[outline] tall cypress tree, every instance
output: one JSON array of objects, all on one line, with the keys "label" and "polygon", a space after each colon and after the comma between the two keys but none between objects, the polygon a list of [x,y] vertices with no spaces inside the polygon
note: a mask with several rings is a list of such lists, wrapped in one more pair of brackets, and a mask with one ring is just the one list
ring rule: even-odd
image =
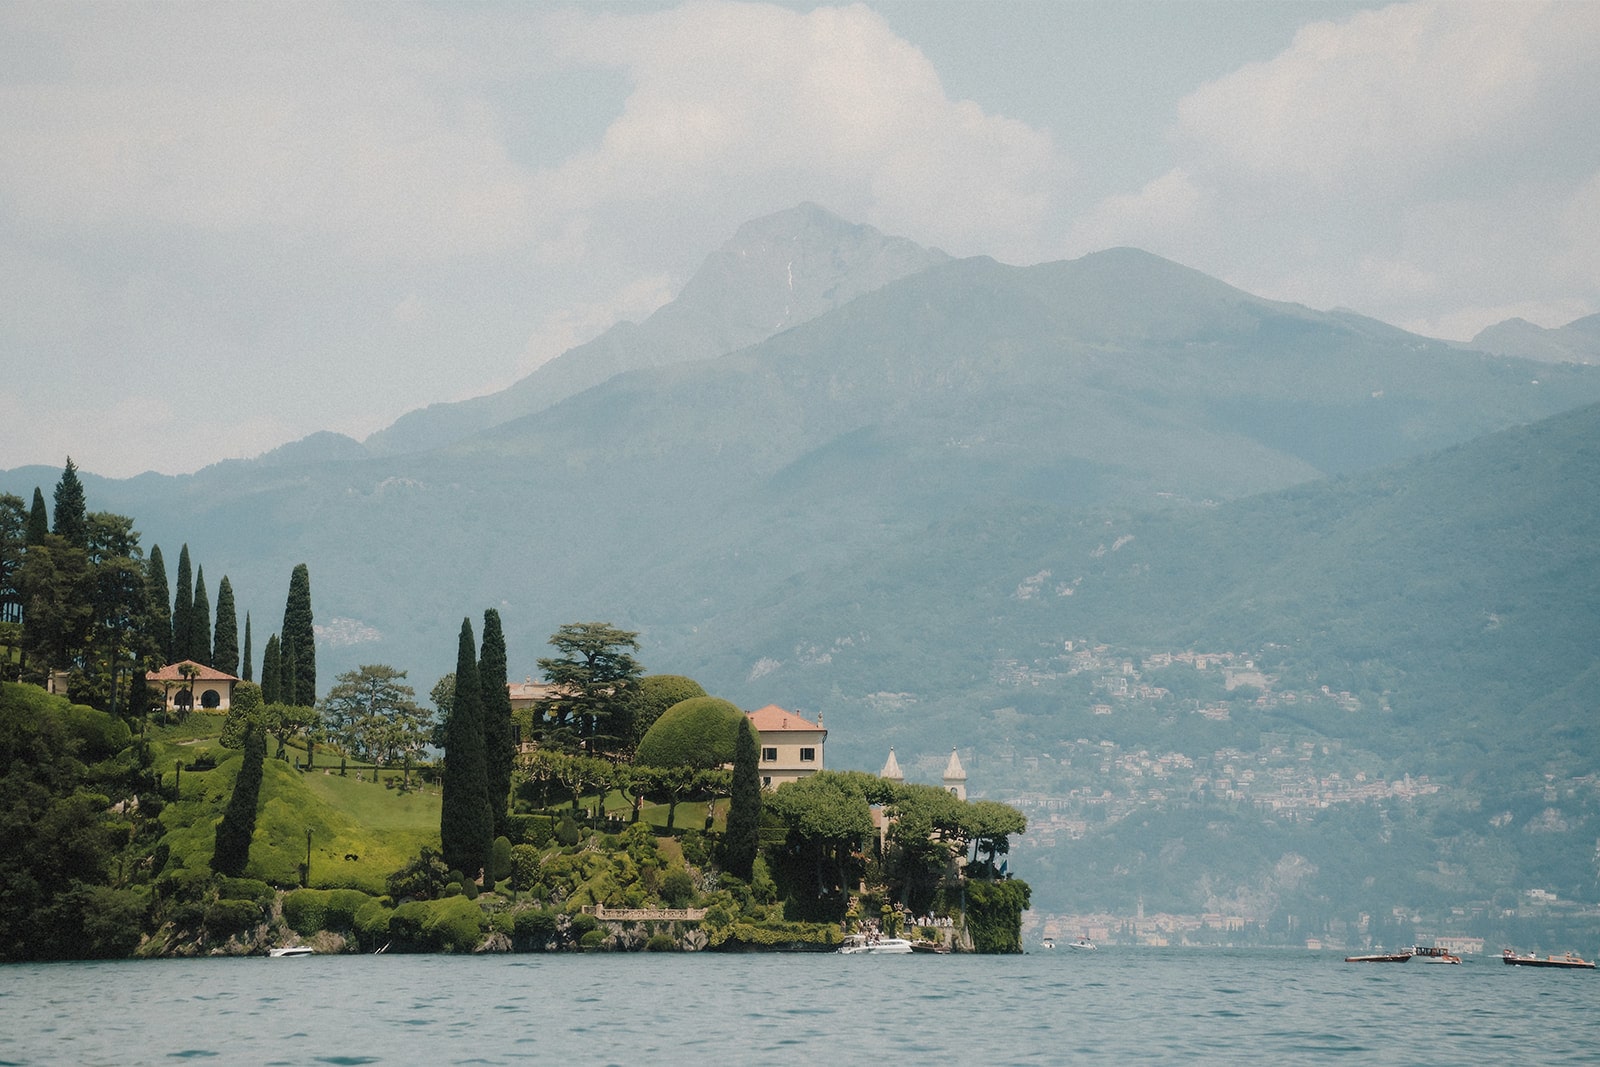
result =
[{"label": "tall cypress tree", "polygon": [[230,675],[238,676],[239,658],[237,615],[229,576],[224,575],[219,586],[212,649],[211,666]]},{"label": "tall cypress tree", "polygon": [[285,655],[291,652],[295,670],[292,690],[284,692],[283,703],[309,707],[316,704],[316,676],[315,641],[308,566],[302,562],[293,569],[280,638]]},{"label": "tall cypress tree", "polygon": [[173,663],[171,594],[162,554],[158,545],[153,544],[147,561],[146,586],[149,599],[148,616],[149,638],[162,665]]},{"label": "tall cypress tree", "polygon": [[247,611],[245,621],[242,660],[242,681],[253,681],[252,665],[251,626],[249,613]]},{"label": "tall cypress tree", "polygon": [[269,636],[264,649],[261,682],[264,703],[271,705],[284,702],[281,687],[281,644],[278,636],[274,634]]},{"label": "tall cypress tree", "polygon": [[489,868],[494,823],[488,793],[479,680],[471,623],[468,617],[463,623],[459,639],[455,694],[446,727],[445,763],[441,799],[441,844],[445,865],[472,880]]},{"label": "tall cypress tree", "polygon": [[499,612],[492,608],[485,611],[479,670],[488,796],[494,820],[494,836],[509,836],[509,819],[508,804],[515,753],[511,704],[508,686],[507,651]]},{"label": "tall cypress tree", "polygon": [[50,530],[49,518],[41,489],[36,485],[25,529],[25,544],[30,547],[43,543]]},{"label": "tall cypress tree", "polygon": [[279,689],[280,699],[285,705],[300,706],[296,697],[296,675],[295,650],[293,646],[283,643],[280,637],[280,656]]},{"label": "tall cypress tree", "polygon": [[172,612],[173,633],[172,638],[173,662],[190,658],[191,640],[190,620],[193,612],[193,581],[189,550],[185,542],[180,551]]},{"label": "tall cypress tree", "polygon": [[205,666],[212,666],[211,629],[211,616],[210,605],[203,574],[203,565],[196,572],[193,609],[189,620],[191,642],[188,657],[196,662]]},{"label": "tall cypress tree", "polygon": [[761,792],[759,774],[759,742],[748,718],[742,717],[738,727],[731,783],[730,807],[723,843],[723,867],[729,873],[747,882],[751,879],[758,850],[761,807]]},{"label": "tall cypress tree", "polygon": [[76,472],[76,468],[69,455],[63,474],[54,491],[55,506],[53,532],[61,536],[68,544],[81,549],[88,549],[88,531],[85,492]]},{"label": "tall cypress tree", "polygon": [[210,868],[224,876],[239,877],[244,873],[255,826],[266,748],[264,732],[259,722],[251,722],[248,727],[244,741],[243,761],[237,775],[233,791],[215,834],[215,845]]}]

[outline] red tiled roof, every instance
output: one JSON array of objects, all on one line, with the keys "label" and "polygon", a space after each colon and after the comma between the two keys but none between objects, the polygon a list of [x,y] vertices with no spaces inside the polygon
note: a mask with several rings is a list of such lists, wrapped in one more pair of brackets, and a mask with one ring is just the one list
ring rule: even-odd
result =
[{"label": "red tiled roof", "polygon": [[186,660],[175,664],[170,664],[154,672],[147,672],[146,677],[149,682],[161,682],[166,681],[186,683],[190,680],[179,670],[186,665],[195,667],[194,679],[198,681],[240,681],[237,677],[203,665],[191,660]]},{"label": "red tiled roof", "polygon": [[824,729],[819,724],[810,722],[794,712],[788,711],[775,704],[771,704],[751,712],[747,712],[747,716],[758,733],[764,734],[773,732],[796,731],[816,731]]}]

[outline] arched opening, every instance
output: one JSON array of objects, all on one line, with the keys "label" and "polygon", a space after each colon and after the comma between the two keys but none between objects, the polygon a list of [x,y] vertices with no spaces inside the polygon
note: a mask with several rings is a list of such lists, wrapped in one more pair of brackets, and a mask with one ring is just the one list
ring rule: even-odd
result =
[{"label": "arched opening", "polygon": [[215,689],[203,691],[201,698],[201,704],[203,708],[214,710],[220,708],[221,698],[220,693]]},{"label": "arched opening", "polygon": [[174,694],[173,703],[173,707],[183,710],[191,710],[193,706],[193,698],[189,688],[180,689]]}]

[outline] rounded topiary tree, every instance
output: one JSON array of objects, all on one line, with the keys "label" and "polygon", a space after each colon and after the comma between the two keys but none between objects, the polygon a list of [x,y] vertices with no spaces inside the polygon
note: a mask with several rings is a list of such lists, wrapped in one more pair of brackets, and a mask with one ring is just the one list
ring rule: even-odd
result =
[{"label": "rounded topiary tree", "polygon": [[639,742],[635,763],[646,767],[669,768],[689,767],[698,770],[718,768],[733,761],[740,722],[745,720],[744,713],[733,703],[719,698],[704,696],[683,700],[666,710]]}]

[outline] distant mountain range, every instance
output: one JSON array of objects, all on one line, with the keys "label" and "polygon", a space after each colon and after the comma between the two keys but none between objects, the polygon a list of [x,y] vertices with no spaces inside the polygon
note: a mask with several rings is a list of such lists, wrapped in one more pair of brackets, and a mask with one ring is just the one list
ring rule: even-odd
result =
[{"label": "distant mountain range", "polygon": [[1600,313],[1581,318],[1556,329],[1543,328],[1519,318],[1510,319],[1486,328],[1474,337],[1469,347],[1490,353],[1552,363],[1600,364]]},{"label": "distant mountain range", "polygon": [[[530,674],[561,623],[598,618],[639,631],[647,670],[692,675],[710,691],[750,707],[771,702],[827,715],[830,765],[876,769],[892,743],[912,777],[959,745],[978,792],[1039,786],[1023,762],[1095,733],[1125,744],[1253,747],[1266,730],[1335,739],[1373,774],[1430,768],[1454,783],[1506,774],[1524,782],[1555,760],[1566,774],[1595,748],[1579,712],[1600,612],[1592,538],[1600,368],[1470,352],[1356,315],[1267,301],[1150,254],[1126,248],[1029,268],[947,256],[804,207],[744,226],[670,305],[567,353],[501,394],[415,412],[363,443],[327,434],[184,477],[84,478],[91,508],[128,513],[171,560],[182,541],[215,581],[228,574],[260,648],[277,624],[291,567],[306,561],[312,577],[321,685],[358,663],[392,663],[424,694],[452,664],[460,618],[497,606],[506,624],[512,671]],[[1239,652],[1289,688],[1348,690],[1364,712],[1313,722],[1287,703],[1230,725],[1176,713],[1185,681],[1160,686],[1173,702],[1142,726],[1090,713],[1108,699],[1061,660],[1068,642],[1108,646],[1129,659],[1187,649]],[[37,467],[0,474],[0,489],[28,495],[60,472]]]}]

